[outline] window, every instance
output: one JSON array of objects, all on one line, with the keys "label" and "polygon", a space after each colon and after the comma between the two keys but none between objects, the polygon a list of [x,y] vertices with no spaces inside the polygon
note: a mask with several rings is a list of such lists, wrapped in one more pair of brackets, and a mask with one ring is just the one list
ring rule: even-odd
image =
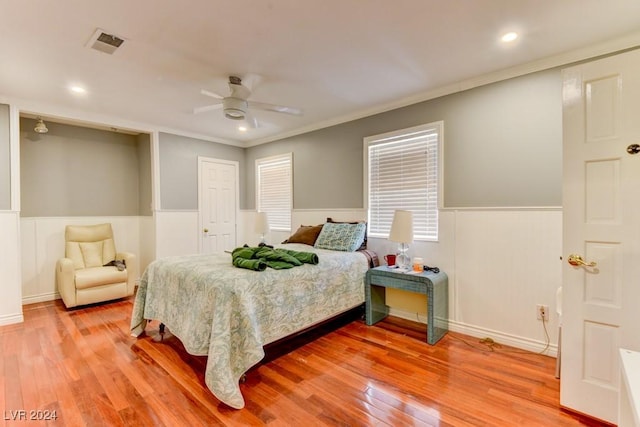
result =
[{"label": "window", "polygon": [[267,212],[269,225],[271,230],[282,231],[291,231],[292,191],[292,153],[269,157],[256,160],[256,195],[257,199],[256,204],[257,211]]},{"label": "window", "polygon": [[364,138],[366,158],[365,167],[367,171],[368,184],[367,195],[369,218],[369,236],[388,238],[395,209],[401,209],[413,211],[414,239],[423,240],[438,240],[439,155],[442,136],[442,121],[388,133]]}]

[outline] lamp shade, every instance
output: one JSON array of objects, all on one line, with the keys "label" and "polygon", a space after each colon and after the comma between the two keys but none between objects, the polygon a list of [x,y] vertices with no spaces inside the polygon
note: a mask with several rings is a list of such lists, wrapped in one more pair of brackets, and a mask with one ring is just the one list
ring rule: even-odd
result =
[{"label": "lamp shade", "polygon": [[268,233],[270,229],[269,226],[268,217],[266,212],[257,212],[255,219],[255,232],[259,234],[264,234]]},{"label": "lamp shade", "polygon": [[395,210],[393,219],[389,236],[389,240],[399,243],[411,243],[413,240],[413,219],[411,211],[403,210]]}]

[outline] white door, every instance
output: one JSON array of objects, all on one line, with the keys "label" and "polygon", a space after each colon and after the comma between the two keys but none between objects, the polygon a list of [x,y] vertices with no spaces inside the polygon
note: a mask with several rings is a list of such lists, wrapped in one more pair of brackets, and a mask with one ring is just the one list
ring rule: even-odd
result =
[{"label": "white door", "polygon": [[199,212],[200,238],[200,253],[209,253],[233,250],[236,246],[236,220],[238,208],[238,163],[229,161],[203,158],[199,158]]},{"label": "white door", "polygon": [[[634,144],[640,144],[640,51],[637,50],[566,69],[563,74],[563,153],[564,157],[563,198],[563,309],[561,393],[561,405],[616,424],[619,383],[619,347],[640,351],[640,154],[634,154]],[[584,262],[597,265],[570,265],[570,254],[580,256]],[[573,264],[581,264],[574,257]]]}]

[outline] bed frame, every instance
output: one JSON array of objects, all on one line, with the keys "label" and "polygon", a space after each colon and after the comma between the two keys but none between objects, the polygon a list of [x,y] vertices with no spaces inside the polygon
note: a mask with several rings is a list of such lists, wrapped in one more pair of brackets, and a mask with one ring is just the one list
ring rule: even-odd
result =
[{"label": "bed frame", "polygon": [[275,341],[264,346],[265,356],[256,366],[267,363],[304,345],[324,335],[350,323],[356,320],[364,320],[364,303],[328,319]]}]

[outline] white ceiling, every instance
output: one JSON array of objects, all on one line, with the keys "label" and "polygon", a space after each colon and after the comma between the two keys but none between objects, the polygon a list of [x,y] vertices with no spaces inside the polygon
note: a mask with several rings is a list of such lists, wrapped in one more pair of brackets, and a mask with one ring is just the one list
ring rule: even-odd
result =
[{"label": "white ceiling", "polygon": [[[75,0],[0,0],[0,96],[19,104],[23,110],[49,117],[76,117],[100,123],[131,124],[132,128],[164,130],[239,145],[251,145],[376,113],[501,76],[507,76],[640,44],[640,0],[178,0],[121,0],[99,1]],[[305,111],[301,117],[254,110],[261,127],[240,134],[236,122],[224,118],[220,109],[194,115],[193,108],[210,104],[212,99],[200,94],[201,88],[228,95],[228,75],[259,74],[261,81],[254,89],[251,100],[298,107]],[[97,28],[126,40],[112,56],[85,46]],[[506,31],[517,31],[521,36],[509,46],[499,42],[500,36]],[[85,86],[87,94],[76,96],[67,90],[73,84]]]}]

